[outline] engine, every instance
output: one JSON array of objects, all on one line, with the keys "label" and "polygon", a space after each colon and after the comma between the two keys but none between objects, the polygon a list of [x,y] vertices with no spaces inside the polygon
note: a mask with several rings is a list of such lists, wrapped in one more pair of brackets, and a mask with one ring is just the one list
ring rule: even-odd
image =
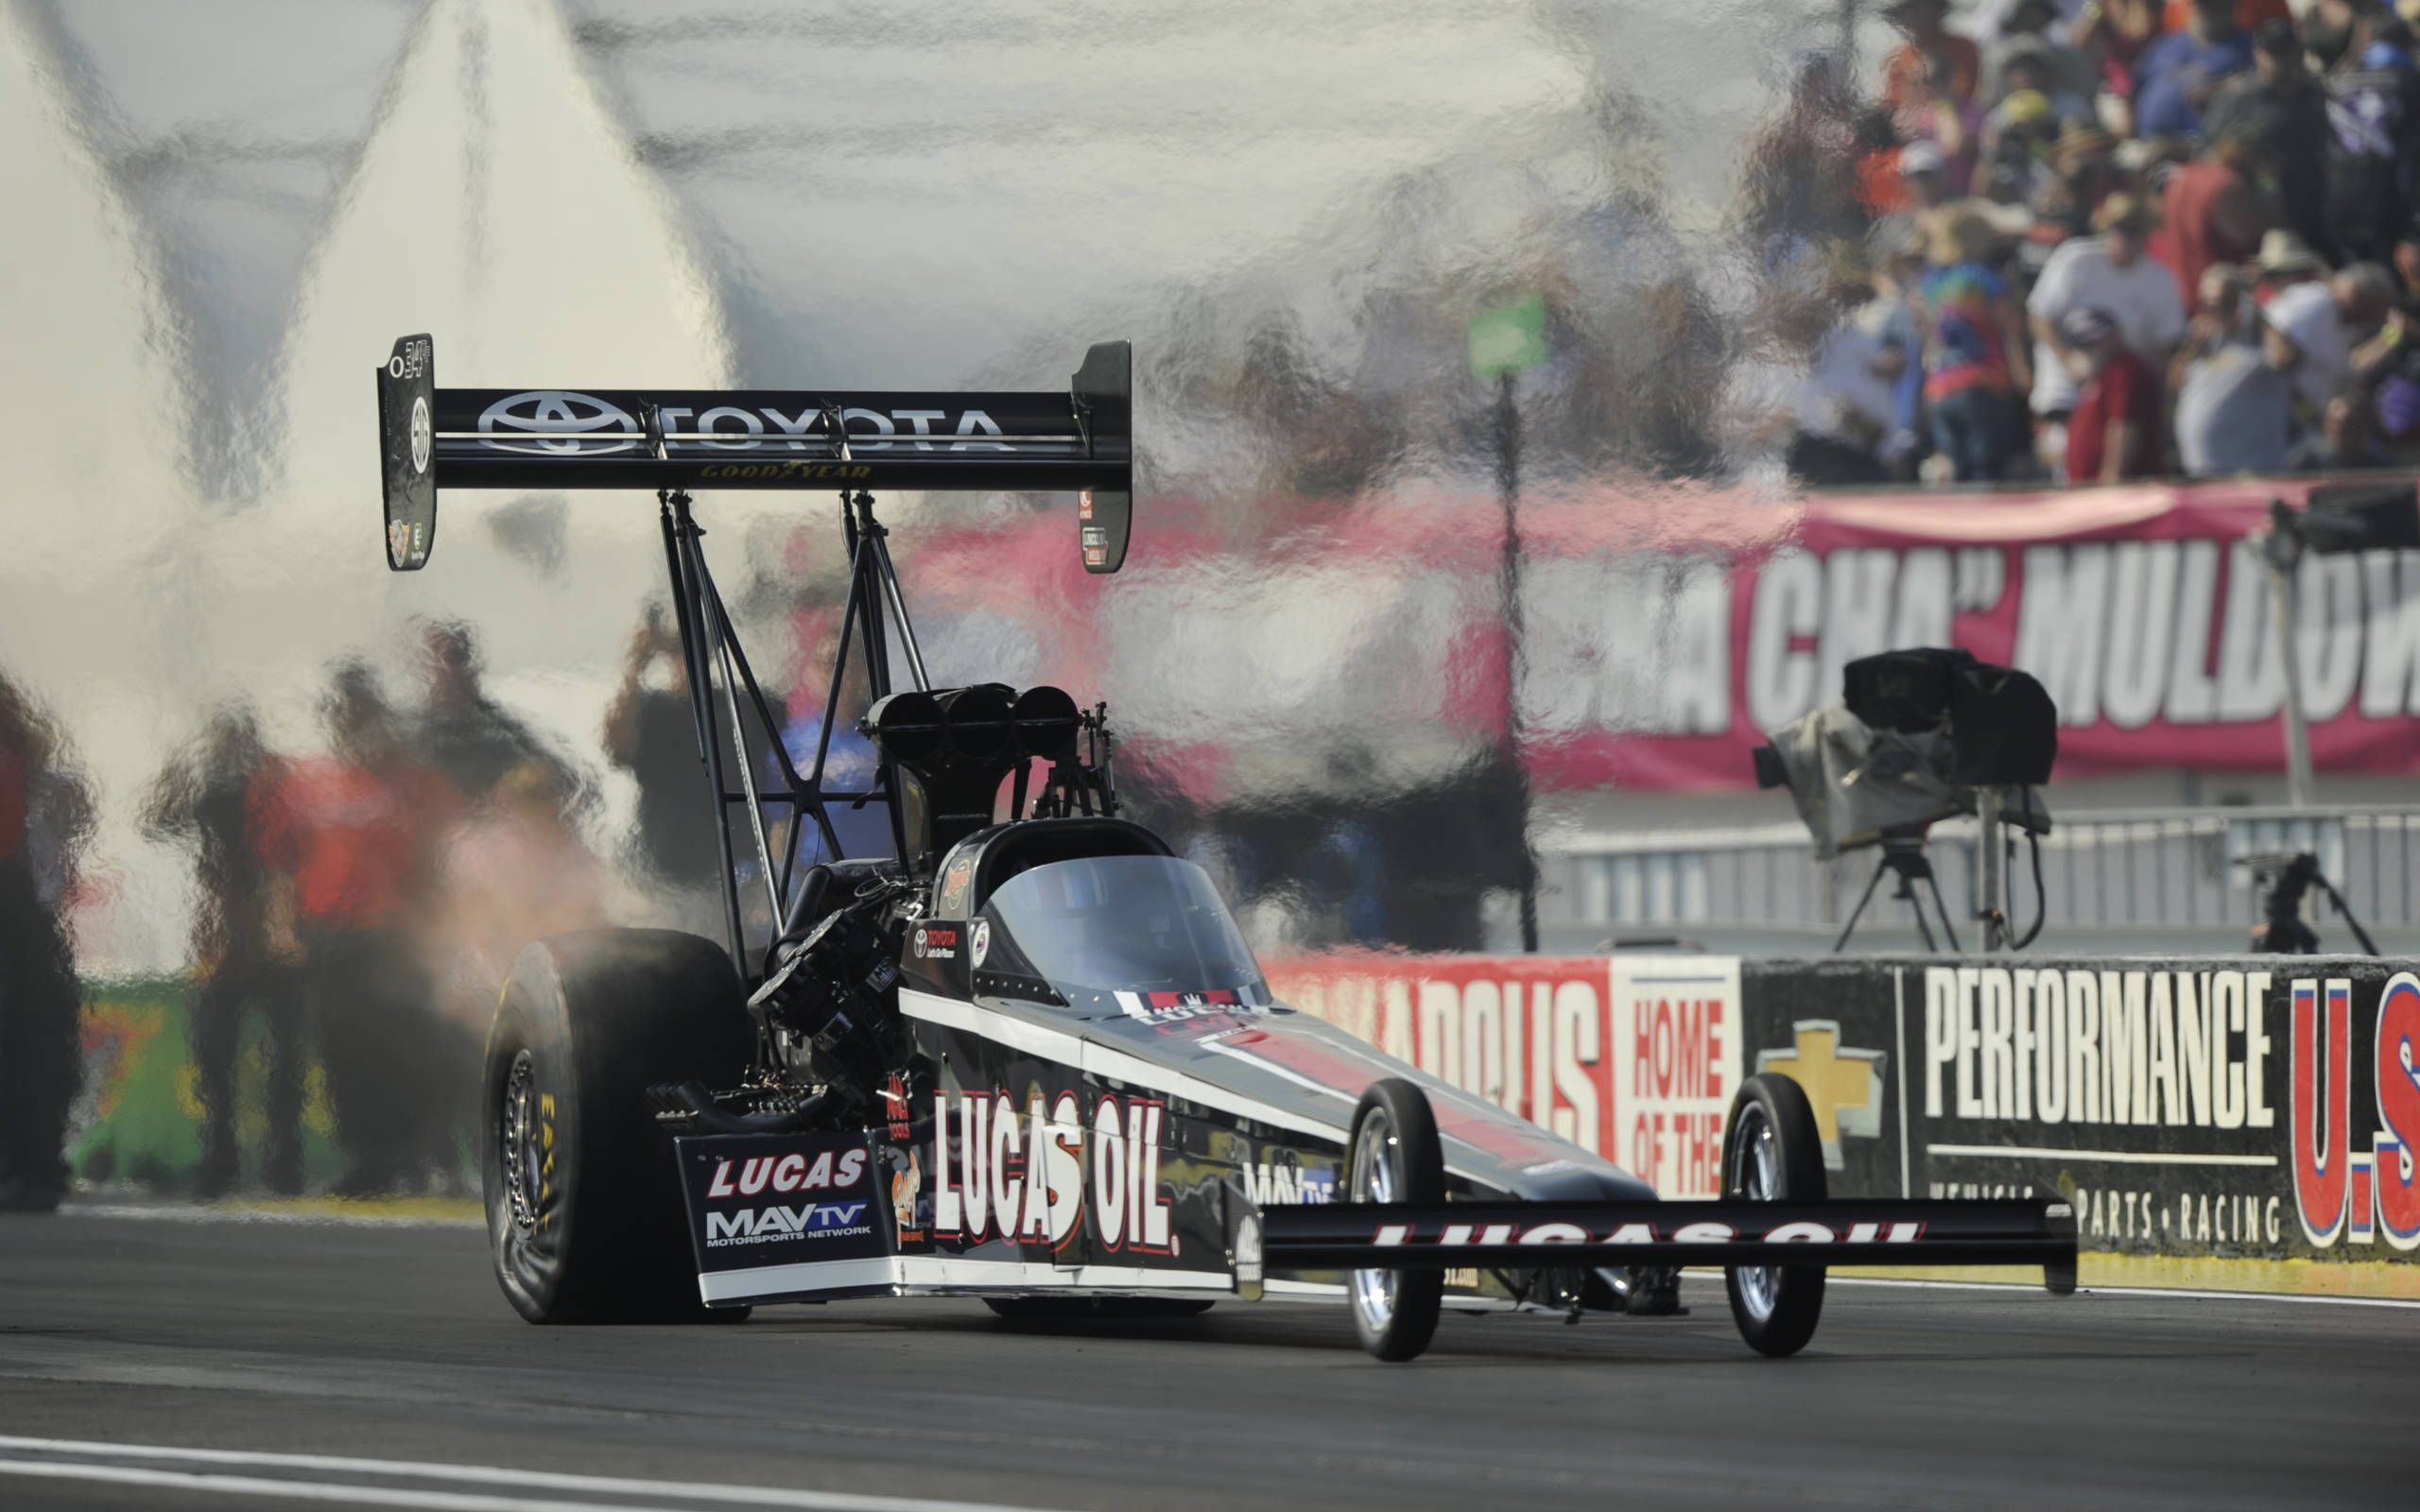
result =
[{"label": "engine", "polygon": [[799,1083],[820,1085],[836,1112],[863,1113],[872,1102],[873,1091],[905,1060],[908,1045],[896,1005],[898,923],[888,917],[890,898],[881,896],[856,902],[826,916],[794,944],[784,944],[777,967],[749,1004],[783,1070]]}]

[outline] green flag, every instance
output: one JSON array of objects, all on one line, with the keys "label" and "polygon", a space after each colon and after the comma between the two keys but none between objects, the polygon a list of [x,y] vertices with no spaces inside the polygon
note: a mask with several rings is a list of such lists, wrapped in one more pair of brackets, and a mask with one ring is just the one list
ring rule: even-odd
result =
[{"label": "green flag", "polygon": [[1481,382],[1492,382],[1508,373],[1516,373],[1543,363],[1548,357],[1545,335],[1546,304],[1543,294],[1534,294],[1482,312],[1472,319],[1468,331],[1468,353],[1472,371]]}]

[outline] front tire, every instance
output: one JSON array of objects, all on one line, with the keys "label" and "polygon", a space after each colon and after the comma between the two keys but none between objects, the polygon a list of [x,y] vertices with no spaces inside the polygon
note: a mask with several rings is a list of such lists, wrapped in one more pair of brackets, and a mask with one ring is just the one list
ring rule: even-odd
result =
[{"label": "front tire", "polygon": [[705,1309],[698,1299],[689,1231],[671,1140],[658,1127],[643,1095],[650,1085],[692,1079],[727,1086],[745,1072],[753,1040],[735,973],[723,948],[700,937],[668,931],[607,929],[559,936],[527,946],[512,969],[489,1036],[479,1125],[480,1161],[492,1254],[499,1283],[514,1309],[532,1323],[596,1323],[655,1320],[739,1321],[746,1309]]},{"label": "front tire", "polygon": [[[1824,1200],[1827,1194],[1820,1134],[1805,1091],[1789,1077],[1768,1074],[1747,1077],[1734,1098],[1724,1139],[1723,1166],[1726,1196],[1753,1200]],[[1776,1357],[1795,1354],[1809,1342],[1820,1319],[1827,1274],[1822,1265],[1728,1266],[1724,1278],[1732,1313],[1742,1338],[1758,1352]]]},{"label": "front tire", "polygon": [[[1392,1078],[1375,1083],[1363,1095],[1356,1112],[1346,1171],[1348,1200],[1358,1203],[1399,1203],[1433,1208],[1444,1201],[1444,1175],[1441,1143],[1432,1109],[1423,1090],[1408,1079]],[[1444,1281],[1443,1269],[1357,1270],[1347,1273],[1347,1292],[1362,1348],[1377,1359],[1398,1363],[1414,1359],[1428,1348],[1440,1318]]]}]

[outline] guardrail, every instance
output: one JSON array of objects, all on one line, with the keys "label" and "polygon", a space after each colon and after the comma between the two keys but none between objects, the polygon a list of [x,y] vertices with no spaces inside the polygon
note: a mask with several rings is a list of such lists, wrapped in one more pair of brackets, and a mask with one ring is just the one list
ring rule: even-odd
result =
[{"label": "guardrail", "polygon": [[[2372,929],[2420,926],[2420,805],[2321,808],[2238,807],[2104,810],[2055,815],[2053,833],[2042,839],[2041,864],[2048,926],[2246,931],[2259,919],[2260,895],[2239,859],[2265,852],[2312,850],[2357,917]],[[1815,862],[1806,830],[1792,822],[1746,827],[1582,838],[1542,853],[1541,923],[1563,929],[1730,926],[1813,931],[1841,926],[1854,909],[1880,857],[1869,848],[1826,864]],[[1978,829],[1970,819],[1934,825],[1927,849],[1943,895],[1963,934],[1977,909]],[[2035,916],[2032,862],[2021,839],[2010,868],[2010,913],[2026,924]],[[1878,921],[1905,916],[1889,902],[1893,882],[1886,877],[1868,914]],[[2322,923],[2335,915],[2314,892],[2308,915]]]}]

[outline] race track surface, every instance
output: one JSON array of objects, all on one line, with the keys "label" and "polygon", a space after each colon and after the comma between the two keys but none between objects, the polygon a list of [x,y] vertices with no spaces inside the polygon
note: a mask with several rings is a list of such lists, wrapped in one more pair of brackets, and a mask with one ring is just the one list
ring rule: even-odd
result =
[{"label": "race track surface", "polygon": [[[1227,1304],[1199,1321],[1056,1335],[1015,1331],[973,1302],[881,1302],[767,1310],[740,1328],[534,1329],[514,1318],[495,1290],[476,1229],[70,1215],[0,1219],[0,1506],[219,1508],[317,1501],[433,1507],[767,1505],[929,1509],[935,1499],[1022,1507],[1318,1506],[2406,1506],[2420,1504],[2420,1313],[2408,1308],[1866,1285],[1835,1287],[1815,1346],[1796,1361],[1765,1362],[1738,1344],[1717,1285],[1691,1280],[1680,1320],[1447,1318],[1432,1354],[1409,1366],[1382,1366],[1360,1354],[1341,1308]],[[60,1450],[38,1439],[244,1452],[217,1461]],[[784,1487],[790,1494],[742,1501],[723,1486]],[[415,1461],[410,1470],[364,1469],[354,1460]]]}]

